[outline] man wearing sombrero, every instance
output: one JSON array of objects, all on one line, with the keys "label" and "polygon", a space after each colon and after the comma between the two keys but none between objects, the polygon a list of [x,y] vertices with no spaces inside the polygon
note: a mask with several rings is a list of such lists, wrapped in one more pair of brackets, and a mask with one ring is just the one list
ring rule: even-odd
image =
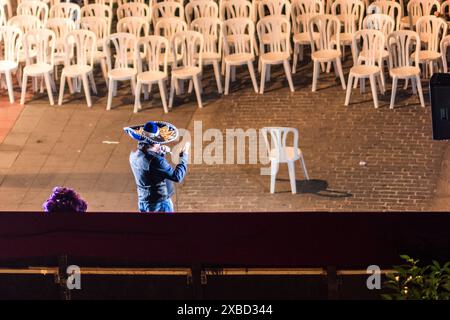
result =
[{"label": "man wearing sombrero", "polygon": [[164,145],[177,139],[178,135],[178,131],[176,127],[166,122],[158,121],[156,122],[148,122],[144,125],[128,127],[124,128],[125,132],[134,139],[138,141],[138,146],[136,151],[131,152],[129,160],[136,181],[138,197],[138,207],[141,212],[173,212],[174,208],[171,199],[173,192],[173,182],[181,182],[185,177],[187,170],[187,163],[189,148],[189,142],[184,146],[180,154],[180,162],[174,169],[165,158],[165,154],[170,152],[170,148]]}]

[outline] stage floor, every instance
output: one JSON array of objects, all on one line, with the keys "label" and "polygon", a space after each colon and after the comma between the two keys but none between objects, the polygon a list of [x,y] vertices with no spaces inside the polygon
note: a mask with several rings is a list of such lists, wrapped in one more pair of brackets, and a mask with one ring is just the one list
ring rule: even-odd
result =
[{"label": "stage floor", "polygon": [[[136,211],[136,195],[134,182],[129,166],[128,157],[135,144],[122,130],[125,125],[139,124],[149,120],[163,120],[171,122],[180,128],[194,129],[194,122],[200,121],[203,129],[215,128],[224,133],[227,128],[258,129],[265,126],[291,126],[300,129],[299,145],[303,150],[311,181],[305,182],[299,165],[296,166],[298,194],[291,194],[286,165],[281,165],[275,194],[269,194],[269,176],[260,175],[261,164],[191,164],[185,181],[177,190],[177,198],[174,202],[179,211],[271,211],[302,210],[428,210],[435,207],[435,192],[448,142],[432,141],[430,107],[421,108],[417,96],[411,95],[411,89],[398,91],[396,109],[389,110],[390,84],[387,95],[380,96],[380,109],[374,109],[369,85],[362,96],[358,90],[353,90],[349,108],[344,106],[344,92],[332,73],[320,76],[317,93],[311,93],[312,64],[305,63],[294,76],[295,93],[290,92],[282,70],[274,67],[273,76],[263,95],[254,93],[246,69],[239,70],[229,96],[218,96],[211,69],[207,68],[203,81],[205,88],[203,109],[198,109],[194,94],[176,98],[173,110],[164,115],[157,90],[151,107],[148,101],[143,102],[144,109],[139,114],[133,114],[133,99],[127,86],[113,101],[113,110],[106,111],[106,89],[103,81],[97,77],[99,97],[93,96],[94,106],[90,109],[86,106],[84,94],[69,95],[67,87],[63,106],[49,106],[46,92],[27,100],[26,105],[14,124],[12,119],[3,121],[6,128],[4,141],[0,144],[0,210],[40,211],[42,205],[54,186],[63,185],[74,188],[88,201],[88,211]],[[424,95],[428,103],[428,82],[424,81]],[[6,106],[6,92],[2,91],[1,108]],[[440,203],[439,209],[450,209],[448,201]],[[102,141],[118,141],[118,144],[106,144]],[[344,72],[348,73],[348,60]],[[203,149],[211,142],[204,142]],[[365,166],[360,165],[360,161],[366,162]],[[15,97],[19,99],[18,88]]]}]

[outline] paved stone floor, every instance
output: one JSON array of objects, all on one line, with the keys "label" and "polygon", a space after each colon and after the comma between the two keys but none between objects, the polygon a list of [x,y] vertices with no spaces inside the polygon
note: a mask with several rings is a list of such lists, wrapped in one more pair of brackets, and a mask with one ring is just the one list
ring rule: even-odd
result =
[{"label": "paved stone floor", "polygon": [[[166,116],[162,110],[159,95],[155,93],[151,105],[147,100],[141,113],[134,114],[129,86],[125,85],[113,101],[113,110],[106,112],[106,88],[98,77],[99,96],[93,96],[94,105],[91,109],[86,106],[83,94],[69,95],[67,89],[63,106],[49,106],[46,94],[38,94],[30,98],[20,115],[0,145],[0,210],[41,210],[41,205],[55,185],[65,185],[76,189],[88,201],[89,211],[136,211],[136,196],[134,183],[127,157],[136,144],[121,131],[127,125],[143,123],[148,120],[165,120],[192,131],[195,122],[200,121],[203,129],[216,128],[223,132],[232,128],[257,129],[266,126],[290,126],[298,128],[300,135],[299,145],[303,150],[311,180],[306,182],[297,164],[297,194],[291,194],[287,168],[281,164],[274,195],[269,193],[269,177],[260,174],[261,164],[191,164],[185,182],[177,188],[176,207],[179,211],[224,211],[349,210],[362,211],[450,209],[449,201],[435,205],[436,188],[449,188],[438,184],[446,151],[449,147],[448,141],[432,141],[431,136],[431,118],[428,100],[428,81],[423,82],[427,107],[423,109],[410,90],[399,89],[395,110],[389,110],[390,91],[380,98],[380,109],[374,109],[369,87],[366,94],[360,94],[359,89],[352,91],[351,106],[343,106],[345,93],[333,73],[321,75],[317,93],[311,93],[312,66],[305,61],[294,76],[295,92],[291,94],[281,69],[276,67],[263,95],[254,93],[246,69],[238,70],[236,82],[232,84],[230,96],[220,96],[216,92],[212,71],[208,67],[204,80],[204,108],[198,110],[194,94],[176,98],[173,110]],[[346,60],[344,73],[348,73],[350,62]],[[7,100],[2,100],[0,108],[6,108]],[[104,141],[117,141],[119,144],[105,144]],[[210,143],[204,142],[203,149]]]}]

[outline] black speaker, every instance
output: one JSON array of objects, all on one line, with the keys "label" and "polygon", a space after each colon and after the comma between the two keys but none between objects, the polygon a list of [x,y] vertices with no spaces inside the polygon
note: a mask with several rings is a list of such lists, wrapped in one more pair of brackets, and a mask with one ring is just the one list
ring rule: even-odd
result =
[{"label": "black speaker", "polygon": [[433,140],[443,140],[450,139],[450,74],[444,73],[434,73],[430,80],[430,97],[432,113],[432,120]]}]

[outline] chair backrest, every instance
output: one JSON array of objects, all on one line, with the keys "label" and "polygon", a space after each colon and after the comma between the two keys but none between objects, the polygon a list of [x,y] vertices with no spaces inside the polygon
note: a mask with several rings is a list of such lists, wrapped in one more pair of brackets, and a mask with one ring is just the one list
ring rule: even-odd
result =
[{"label": "chair backrest", "polygon": [[72,20],[78,25],[79,21],[81,17],[81,7],[74,3],[60,3],[51,7],[50,10],[49,17],[52,18],[67,18]]},{"label": "chair backrest", "polygon": [[441,13],[447,20],[450,16],[450,0],[446,0],[441,3]]},{"label": "chair backrest", "polygon": [[55,36],[55,48],[57,52],[64,52],[65,48],[65,38],[68,33],[76,29],[76,26],[73,20],[65,18],[49,18],[47,22],[44,27],[54,32]]},{"label": "chair backrest", "polygon": [[20,49],[22,45],[22,36],[23,34],[20,28],[13,26],[0,26],[0,44],[2,44],[0,47],[3,51],[1,55],[1,59],[17,63],[19,62],[19,55]]},{"label": "chair backrest", "polygon": [[26,15],[17,15],[19,16],[14,16],[9,19],[7,23],[7,25],[11,26],[15,26],[20,28],[23,34],[24,34],[30,30],[40,29],[44,26],[40,19],[34,16]]},{"label": "chair backrest", "polygon": [[363,2],[359,0],[335,0],[332,6],[331,11],[333,16],[339,16],[343,26],[346,33],[353,33],[362,28],[362,23],[365,11],[365,6]]},{"label": "chair backrest", "polygon": [[17,10],[17,16],[23,15],[29,15],[37,17],[44,25],[49,16],[49,10],[48,6],[45,2],[39,1],[25,1],[18,5]]},{"label": "chair backrest", "polygon": [[48,64],[52,66],[54,65],[54,61],[55,45],[56,37],[55,33],[51,30],[47,29],[41,29],[37,30],[31,30],[26,33],[23,38],[23,46],[27,65],[34,63],[33,59],[36,59],[36,63],[41,63]]},{"label": "chair backrest", "polygon": [[439,52],[441,40],[447,35],[447,31],[448,27],[446,22],[442,19],[435,16],[425,16],[418,19],[416,23],[416,31],[421,39],[424,38],[428,39],[426,40],[427,49],[432,51]]},{"label": "chair backrest", "polygon": [[419,61],[420,43],[420,39],[419,35],[415,31],[409,30],[399,30],[391,33],[388,38],[386,42],[389,50],[389,59],[390,69],[395,68],[409,66],[413,65],[418,67]]},{"label": "chair backrest", "polygon": [[152,9],[148,5],[144,3],[134,2],[129,2],[131,3],[127,3],[120,5],[117,9],[117,16],[118,20],[119,20],[126,17],[139,17],[144,18],[150,23],[151,23],[152,15]]},{"label": "chair backrest", "polygon": [[[294,154],[294,159],[297,159],[299,155],[298,152],[298,131],[296,128],[284,127],[265,127],[261,129],[261,131],[268,151],[275,150],[271,155],[276,157],[279,162],[286,162],[286,153],[285,151],[286,147],[292,147]],[[288,145],[288,138],[292,135],[292,145]],[[268,137],[270,136],[270,142]]]},{"label": "chair backrest", "polygon": [[[260,52],[263,53],[270,52],[281,53],[290,52],[290,23],[288,19],[284,16],[278,16],[273,15],[267,16],[260,19],[257,24],[257,30],[258,36],[260,40]],[[268,43],[263,43],[262,38],[266,37]]]},{"label": "chair backrest", "polygon": [[[179,61],[182,67],[198,67],[202,70],[203,35],[198,32],[194,31],[182,31],[174,34],[171,41],[171,47],[173,52],[174,58],[174,67],[177,68]],[[183,56],[180,62],[177,58],[178,56]]]},{"label": "chair backrest", "polygon": [[201,18],[198,18],[192,21],[191,25],[191,29],[198,32],[203,35],[203,52],[210,53],[222,53],[222,47],[223,43],[222,38],[222,22],[217,18],[212,18],[205,17]]},{"label": "chair backrest", "polygon": [[112,55],[111,48],[113,45],[115,55],[114,68],[128,68],[130,63],[128,52],[133,49],[135,54],[134,54],[132,63],[135,68],[137,64],[136,57],[135,59],[136,53],[137,37],[129,33],[119,32],[112,34],[106,38],[105,43],[104,49],[106,53],[107,59],[107,63],[110,71],[112,68]]},{"label": "chair backrest", "polygon": [[106,5],[112,9],[110,10],[113,10],[114,2],[115,4],[116,0],[84,0],[84,6],[86,6],[92,4],[99,4]]},{"label": "chair backrest", "polygon": [[324,14],[324,5],[322,0],[293,0],[291,4],[291,12],[292,28],[294,33],[308,32],[308,24],[310,17],[316,14]]},{"label": "chair backrest", "polygon": [[69,66],[73,64],[78,65],[87,65],[93,67],[94,57],[97,47],[96,39],[96,35],[92,31],[88,30],[72,30],[66,35],[65,42],[65,50],[66,54],[65,59],[65,66]]},{"label": "chair backrest", "polygon": [[167,1],[169,2],[164,2],[156,3],[153,7],[152,14],[153,12],[153,23],[156,27],[156,25],[159,19],[164,18],[179,18],[183,20],[184,20],[184,9],[183,5],[178,2],[172,1]]},{"label": "chair backrest", "polygon": [[442,38],[440,45],[440,50],[442,57],[445,61],[446,63],[447,59],[447,49],[450,45],[450,35],[446,35],[446,36]]},{"label": "chair backrest", "polygon": [[186,22],[178,18],[161,18],[156,25],[155,30],[154,29],[155,35],[162,36],[168,40],[170,45],[172,37],[175,33],[187,30],[187,26]]},{"label": "chair backrest", "polygon": [[4,7],[0,5],[0,26],[5,26],[7,24],[7,20],[8,20],[7,16],[5,12],[5,8]]},{"label": "chair backrest", "polygon": [[[339,20],[336,16],[327,14],[316,15],[310,18],[309,23],[309,31],[312,51],[319,50],[336,50],[340,51],[340,32],[341,24]],[[319,39],[317,42],[312,39],[314,39],[313,34],[313,30],[317,30],[319,34]]]},{"label": "chair backrest", "polygon": [[411,0],[408,2],[407,9],[410,23],[410,27],[412,30],[415,26],[415,23],[417,19],[423,16],[431,15],[435,11],[440,12],[440,5],[439,1],[435,0]]},{"label": "chair backrest", "polygon": [[132,3],[139,3],[146,4],[147,1],[149,4],[149,6],[151,6],[153,5],[153,1],[152,0],[148,1],[144,0],[117,0],[117,6],[119,7],[125,4]]},{"label": "chair backrest", "polygon": [[249,18],[255,21],[255,16],[254,5],[250,1],[246,0],[224,0],[220,2],[220,18],[222,21],[227,19],[238,18]]},{"label": "chair backrest", "polygon": [[289,0],[262,0],[259,2],[258,9],[258,13],[259,19],[260,19],[268,15],[273,15],[277,16],[284,15],[289,19],[291,15],[291,5]]},{"label": "chair backrest", "polygon": [[[382,66],[382,57],[383,51],[385,47],[385,38],[384,34],[380,31],[375,29],[362,29],[354,34],[352,41],[352,50],[354,62],[354,65],[362,65],[362,64],[370,66]],[[358,59],[360,52],[364,52],[364,59]]]},{"label": "chair backrest", "polygon": [[395,23],[394,19],[390,16],[385,14],[380,13],[377,13],[366,16],[363,21],[363,28],[365,29],[369,29],[378,30],[382,32],[385,37],[386,38],[387,38],[389,34],[395,30]]},{"label": "chair backrest", "polygon": [[149,32],[149,23],[146,18],[138,17],[127,17],[120,19],[117,24],[117,32],[120,33],[130,33],[137,37],[138,38],[142,36],[147,36]]},{"label": "chair backrest", "polygon": [[373,2],[369,5],[367,9],[367,13],[368,15],[375,14],[384,14],[388,15],[394,19],[395,23],[395,30],[399,30],[400,22],[400,21],[402,17],[402,13],[403,11],[400,4],[394,1],[390,0],[380,0],[382,1],[377,1]]},{"label": "chair backrest", "polygon": [[[224,21],[222,30],[223,34],[224,46],[224,52],[226,56],[233,53],[249,53],[254,56],[254,42],[255,26],[252,20],[248,18],[232,18]],[[233,36],[233,40],[234,40],[232,45],[228,43],[227,36],[231,36],[229,35]]]},{"label": "chair backrest", "polygon": [[187,24],[190,25],[192,21],[198,18],[219,18],[219,9],[217,3],[211,0],[194,0],[190,2],[185,6],[185,15]]},{"label": "chair backrest", "polygon": [[[148,71],[163,71],[167,76],[168,70],[168,62],[169,46],[169,42],[166,38],[159,36],[152,35],[140,38],[137,42],[137,47],[135,59],[139,62],[141,59],[140,52],[144,52],[144,58],[147,63]],[[141,63],[138,63],[138,72],[142,72]]]},{"label": "chair backrest", "polygon": [[80,21],[80,28],[85,30],[89,30],[93,32],[96,36],[97,42],[97,46],[100,47],[103,43],[102,44],[103,40],[111,33],[109,31],[107,18],[103,17],[83,17]]},{"label": "chair backrest", "polygon": [[81,17],[103,17],[107,19],[108,23],[108,27],[109,33],[111,33],[112,19],[113,15],[112,10],[108,5],[102,4],[88,4],[90,5],[86,5],[81,8]]},{"label": "chair backrest", "polygon": [[9,18],[13,16],[13,14],[12,5],[10,0],[0,0],[0,8],[1,6],[4,10],[5,15],[6,19],[5,23]]}]

